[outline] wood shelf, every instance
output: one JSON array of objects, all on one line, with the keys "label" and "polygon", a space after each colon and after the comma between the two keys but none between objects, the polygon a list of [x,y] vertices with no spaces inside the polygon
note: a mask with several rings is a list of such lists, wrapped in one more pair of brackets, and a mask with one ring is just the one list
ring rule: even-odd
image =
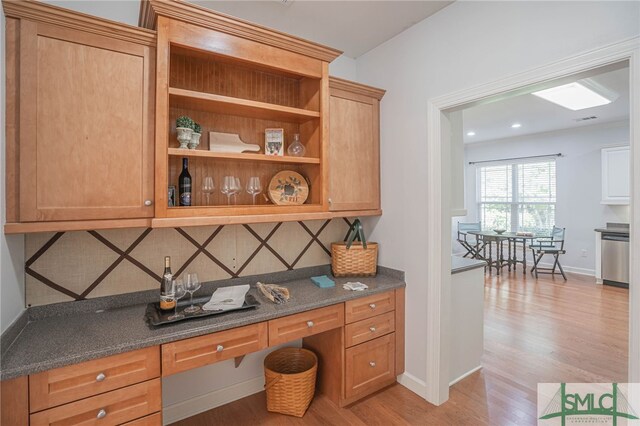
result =
[{"label": "wood shelf", "polygon": [[301,213],[283,213],[261,214],[234,215],[220,216],[201,216],[165,218],[155,218],[151,220],[152,228],[180,227],[199,226],[222,225],[264,223],[334,219],[344,217],[348,218],[353,217],[378,216],[382,215],[382,210],[378,209],[377,210],[355,211],[338,211],[332,212],[328,211]]},{"label": "wood shelf", "polygon": [[225,153],[202,150],[195,150],[176,148],[169,148],[167,153],[171,156],[190,157],[197,157],[249,161],[257,161],[269,163],[307,164],[320,164],[320,159],[316,158],[306,157],[276,156],[269,156],[264,154],[248,153]]},{"label": "wood shelf", "polygon": [[195,109],[220,114],[241,116],[253,118],[301,123],[321,117],[319,112],[297,108],[219,95],[176,88],[169,88],[169,89],[170,106],[187,109]]}]

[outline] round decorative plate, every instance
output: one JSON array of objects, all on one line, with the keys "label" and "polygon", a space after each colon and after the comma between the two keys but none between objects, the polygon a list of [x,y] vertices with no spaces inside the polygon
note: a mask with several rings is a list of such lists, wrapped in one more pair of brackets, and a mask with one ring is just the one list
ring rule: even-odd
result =
[{"label": "round decorative plate", "polygon": [[309,188],[306,179],[300,174],[294,171],[283,170],[274,175],[269,184],[268,191],[269,197],[274,204],[279,205],[301,205],[307,200],[309,193]]}]

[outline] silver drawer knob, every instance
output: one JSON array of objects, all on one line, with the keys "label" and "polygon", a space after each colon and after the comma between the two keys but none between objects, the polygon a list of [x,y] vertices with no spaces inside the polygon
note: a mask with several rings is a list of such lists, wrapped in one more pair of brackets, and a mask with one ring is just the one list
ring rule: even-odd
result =
[{"label": "silver drawer knob", "polygon": [[145,206],[151,206],[152,204],[152,200],[145,200],[144,203]]},{"label": "silver drawer knob", "polygon": [[217,349],[217,352],[222,352],[224,349],[223,345],[218,345],[216,349]]},{"label": "silver drawer knob", "polygon": [[373,361],[370,361],[369,365],[372,367],[375,367],[376,365],[377,364]]},{"label": "silver drawer knob", "polygon": [[310,328],[314,326],[314,322],[312,321],[307,321],[307,326]]},{"label": "silver drawer knob", "polygon": [[96,418],[99,419],[104,419],[102,418],[106,417],[107,413],[105,409],[100,409],[97,414]]},{"label": "silver drawer knob", "polygon": [[372,332],[375,332],[376,331],[376,327],[373,326],[368,329]]},{"label": "silver drawer knob", "polygon": [[101,382],[105,380],[106,379],[106,375],[103,373],[99,373],[96,377],[96,381],[99,382]]},{"label": "silver drawer knob", "polygon": [[375,309],[376,308],[376,304],[375,303],[371,303],[370,305],[369,303],[369,307],[372,309]]},{"label": "silver drawer knob", "polygon": [[330,198],[328,198],[328,203],[331,204],[332,204],[332,199]]}]

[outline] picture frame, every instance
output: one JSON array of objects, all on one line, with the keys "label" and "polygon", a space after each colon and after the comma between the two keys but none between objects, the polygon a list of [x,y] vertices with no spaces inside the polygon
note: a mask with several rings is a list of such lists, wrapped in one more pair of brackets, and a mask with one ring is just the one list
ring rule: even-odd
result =
[{"label": "picture frame", "polygon": [[176,186],[172,185],[168,187],[168,207],[175,207],[176,205]]},{"label": "picture frame", "polygon": [[284,128],[266,128],[265,131],[265,148],[264,146],[265,155],[274,156],[284,156]]}]

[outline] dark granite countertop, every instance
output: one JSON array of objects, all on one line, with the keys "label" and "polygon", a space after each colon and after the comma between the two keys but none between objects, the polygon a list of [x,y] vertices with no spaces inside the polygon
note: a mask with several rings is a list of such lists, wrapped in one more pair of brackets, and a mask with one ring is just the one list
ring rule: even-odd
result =
[{"label": "dark granite countertop", "polygon": [[629,228],[596,228],[595,231],[597,232],[606,233],[617,234],[626,235],[628,236],[630,232]]},{"label": "dark granite countertop", "polygon": [[[147,299],[140,302],[140,298],[157,297],[157,292],[141,292],[142,296],[114,296],[102,301],[70,302],[44,307],[29,314],[29,321],[24,321],[17,337],[4,349],[0,363],[0,381],[133,350],[256,323],[373,294],[404,287],[403,273],[381,267],[376,278],[335,278],[336,287],[323,289],[316,286],[307,278],[301,278],[297,272],[293,281],[282,279],[287,273],[272,274],[269,278],[282,278],[268,281],[265,276],[259,276],[263,282],[281,283],[290,289],[291,299],[287,304],[274,305],[257,292],[254,279],[250,291],[262,304],[256,309],[191,320],[152,329],[144,320]],[[245,284],[251,277],[208,284],[199,291],[200,295],[211,294],[214,288],[219,286]],[[358,292],[344,290],[341,285],[349,281],[359,281],[369,285],[369,290]],[[126,306],[113,306],[113,300],[123,301],[132,299],[137,300],[137,304]],[[309,276],[317,275],[328,271],[315,269]]]},{"label": "dark granite countertop", "polygon": [[458,256],[451,256],[451,274],[454,274],[483,267],[487,265],[485,261],[477,259],[473,259],[465,258]]},{"label": "dark granite countertop", "polygon": [[606,227],[600,228],[595,229],[596,232],[616,234],[620,234],[629,236],[630,231],[628,223],[621,223],[607,222]]}]

